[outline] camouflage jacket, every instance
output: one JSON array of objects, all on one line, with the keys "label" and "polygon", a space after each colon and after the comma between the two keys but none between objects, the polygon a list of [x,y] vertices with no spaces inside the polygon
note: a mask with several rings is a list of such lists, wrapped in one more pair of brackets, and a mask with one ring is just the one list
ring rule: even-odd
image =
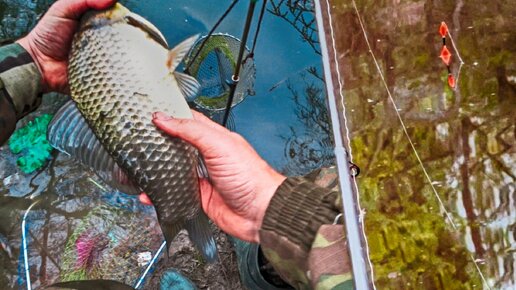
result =
[{"label": "camouflage jacket", "polygon": [[290,177],[279,187],[272,199],[266,212],[260,234],[260,242],[264,254],[282,278],[297,289],[353,289],[353,282],[351,274],[351,264],[347,249],[344,227],[341,223],[335,223],[336,218],[342,211],[341,195],[337,189],[337,173],[335,168],[321,169],[305,177]]},{"label": "camouflage jacket", "polygon": [[15,43],[4,46],[0,48],[0,145],[6,141],[14,130],[16,125],[17,120],[21,118],[38,107],[41,101],[41,76],[36,66],[28,52],[23,49],[20,45]]},{"label": "camouflage jacket", "polygon": [[[262,251],[283,279],[298,289],[352,289],[352,278],[343,225],[333,224],[336,217],[342,210],[339,191],[330,188],[336,188],[336,171],[331,169],[325,169],[305,177],[290,177],[279,187],[267,210],[260,234]],[[18,120],[38,107],[41,102],[41,75],[29,54],[18,44],[10,44],[0,48],[0,145],[4,143],[15,129]]]}]

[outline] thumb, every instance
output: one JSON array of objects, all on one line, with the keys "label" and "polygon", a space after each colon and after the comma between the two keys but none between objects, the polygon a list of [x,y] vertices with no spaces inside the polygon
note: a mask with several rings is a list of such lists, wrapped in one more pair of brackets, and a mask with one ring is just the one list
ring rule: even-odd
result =
[{"label": "thumb", "polygon": [[218,140],[223,140],[225,132],[211,126],[207,123],[202,121],[191,119],[176,119],[168,116],[163,113],[153,113],[153,122],[159,129],[172,136],[181,138],[195,147],[203,154],[211,148],[210,144],[212,144]]},{"label": "thumb", "polygon": [[48,12],[58,17],[70,19],[79,19],[87,10],[92,9],[98,10],[105,9],[113,5],[117,0],[60,0],[55,3],[52,10],[51,8]]}]

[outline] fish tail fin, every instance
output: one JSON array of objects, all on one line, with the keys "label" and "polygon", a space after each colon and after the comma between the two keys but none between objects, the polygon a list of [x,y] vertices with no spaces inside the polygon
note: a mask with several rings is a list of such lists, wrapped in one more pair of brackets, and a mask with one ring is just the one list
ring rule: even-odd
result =
[{"label": "fish tail fin", "polygon": [[218,258],[216,242],[213,236],[210,228],[208,219],[204,212],[200,211],[194,218],[186,221],[184,225],[189,234],[189,238],[198,250],[200,251],[207,262],[210,263],[216,262]]},{"label": "fish tail fin", "polygon": [[182,224],[162,223],[160,223],[161,228],[167,245],[167,249],[166,254],[167,252],[167,259],[169,255],[169,250],[172,241],[182,228]]}]

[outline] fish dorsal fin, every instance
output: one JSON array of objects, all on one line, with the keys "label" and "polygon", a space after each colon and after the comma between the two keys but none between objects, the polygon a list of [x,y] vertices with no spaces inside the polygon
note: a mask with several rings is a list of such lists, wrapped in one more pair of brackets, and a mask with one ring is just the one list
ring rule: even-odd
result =
[{"label": "fish dorsal fin", "polygon": [[170,71],[175,71],[177,67],[181,62],[185,56],[189,51],[194,44],[196,40],[197,40],[199,35],[195,35],[185,40],[179,44],[169,51],[168,55],[167,66],[168,67]]},{"label": "fish dorsal fin", "polygon": [[56,113],[49,125],[47,138],[51,146],[81,162],[83,164],[89,167],[107,183],[122,192],[130,194],[138,194],[141,192],[138,187],[131,183],[127,175],[118,165],[103,146],[90,128],[73,101],[69,101]]},{"label": "fish dorsal fin", "polygon": [[144,18],[139,15],[134,13],[130,13],[130,14],[125,16],[125,21],[126,19],[127,23],[131,25],[139,28],[146,32],[149,36],[165,48],[169,49],[168,48],[168,44],[165,38],[161,32],[154,25]]},{"label": "fish dorsal fin", "polygon": [[176,79],[179,88],[182,94],[187,100],[187,101],[191,101],[196,97],[198,92],[200,88],[200,85],[197,80],[193,77],[189,75],[182,73],[178,72],[174,72],[174,75]]}]

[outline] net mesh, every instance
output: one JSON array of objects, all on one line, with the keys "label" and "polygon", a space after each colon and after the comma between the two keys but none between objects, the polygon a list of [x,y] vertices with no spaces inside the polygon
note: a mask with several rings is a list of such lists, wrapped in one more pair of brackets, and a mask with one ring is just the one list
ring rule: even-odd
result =
[{"label": "net mesh", "polygon": [[142,273],[147,263],[145,257],[150,257],[159,246],[162,239],[153,219],[138,213],[132,214],[123,209],[104,204],[93,209],[82,221],[68,240],[62,257],[61,274],[61,281],[104,279],[119,281],[129,285],[134,285]]},{"label": "net mesh", "polygon": [[[189,73],[199,81],[201,87],[199,96],[192,101],[201,108],[212,111],[225,110],[229,92],[229,86],[234,72],[241,43],[239,39],[227,34],[213,34],[206,42],[204,46],[198,55],[197,54],[207,36],[200,38],[190,52],[185,61],[189,66]],[[243,53],[244,61],[241,68],[238,84],[236,88],[232,106],[236,105],[249,95],[254,95],[254,86],[256,71],[254,60],[250,57],[248,48]]]}]

